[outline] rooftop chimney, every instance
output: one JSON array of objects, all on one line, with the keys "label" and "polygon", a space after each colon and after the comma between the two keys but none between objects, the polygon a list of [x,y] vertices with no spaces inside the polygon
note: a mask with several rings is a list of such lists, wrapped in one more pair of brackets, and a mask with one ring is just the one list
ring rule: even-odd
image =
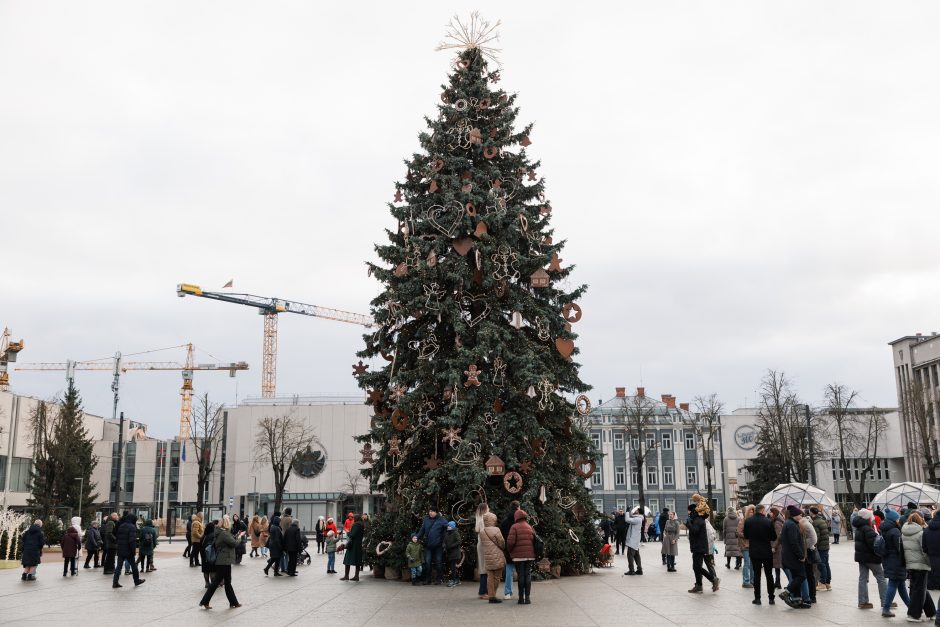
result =
[{"label": "rooftop chimney", "polygon": [[690,404],[687,402],[682,402],[684,403],[679,403],[679,408],[684,411],[689,411],[690,409]]},{"label": "rooftop chimney", "polygon": [[623,387],[616,387],[615,389],[616,393],[616,397],[621,398],[625,397],[625,388]]},{"label": "rooftop chimney", "polygon": [[645,387],[637,387],[636,396],[641,397],[645,397]]},{"label": "rooftop chimney", "polygon": [[676,409],[676,398],[670,394],[661,395],[662,402],[666,404],[667,408],[672,409]]}]

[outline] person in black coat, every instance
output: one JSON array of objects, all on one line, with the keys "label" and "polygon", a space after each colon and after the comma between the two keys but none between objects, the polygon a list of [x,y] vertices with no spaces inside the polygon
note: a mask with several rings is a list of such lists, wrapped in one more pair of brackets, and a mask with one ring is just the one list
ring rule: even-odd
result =
[{"label": "person in black coat", "polygon": [[806,576],[806,550],[799,524],[802,518],[802,511],[794,505],[789,505],[786,510],[788,517],[784,525],[781,537],[781,563],[790,580],[786,588],[779,596],[789,607],[804,609],[810,608],[811,604],[803,602],[801,589]]},{"label": "person in black coat", "polygon": [[768,601],[772,606],[774,602],[773,548],[772,544],[777,538],[773,523],[765,514],[765,505],[758,505],[755,514],[746,519],[743,526],[743,535],[749,544],[749,554],[754,574],[753,582],[754,590],[754,599],[752,603],[756,605],[761,605],[761,582],[760,575],[762,569],[765,576],[768,594]]},{"label": "person in black coat", "polygon": [[112,588],[120,588],[119,577],[124,565],[129,563],[131,568],[135,587],[142,584],[146,581],[140,578],[135,555],[137,547],[137,528],[135,515],[126,512],[116,532],[116,551],[118,560],[113,575]]},{"label": "person in black coat", "polygon": [[103,544],[98,521],[94,521],[86,532],[84,541],[86,552],[86,560],[83,567],[85,569],[91,568],[89,564],[93,556],[94,560],[94,568],[100,568],[99,560],[100,550]]},{"label": "person in black coat", "polygon": [[605,544],[609,544],[613,534],[612,529],[612,523],[610,518],[607,514],[603,514],[599,524],[601,530],[603,535],[603,539]]},{"label": "person in black coat", "polygon": [[205,525],[202,538],[194,550],[200,558],[200,568],[203,575],[206,590],[210,587],[215,575],[215,563],[207,559],[207,551],[208,547],[214,545],[216,534],[216,521],[211,521]]},{"label": "person in black coat", "polygon": [[935,589],[940,588],[940,510],[938,510],[929,521],[924,531],[922,538],[922,548],[929,558],[931,569],[928,579],[928,589]]},{"label": "person in black coat", "polygon": [[873,514],[870,509],[861,509],[852,521],[854,541],[854,561],[859,564],[858,608],[863,609],[872,609],[873,605],[869,602],[868,587],[869,573],[873,574],[878,586],[880,603],[884,599],[887,586],[882,565],[882,559],[874,552],[874,544],[877,534],[872,527]]},{"label": "person in black coat", "polygon": [[274,516],[269,525],[269,536],[266,546],[269,551],[269,559],[264,569],[264,573],[267,577],[270,567],[274,566],[274,576],[278,577],[282,576],[280,569],[280,562],[284,552],[284,537],[279,524],[280,517]]},{"label": "person in black coat", "polygon": [[104,553],[104,566],[103,575],[109,575],[113,574],[115,568],[116,552],[116,532],[120,523],[117,512],[112,512],[109,516],[103,527],[102,533]]},{"label": "person in black coat", "polygon": [[295,518],[284,534],[283,546],[288,555],[288,563],[287,576],[297,576],[296,568],[297,566],[298,555],[302,549],[303,541],[302,543],[301,532],[298,521]]},{"label": "person in black coat", "polygon": [[695,509],[695,505],[691,504],[689,508],[689,516],[686,523],[688,532],[689,545],[693,560],[693,570],[695,578],[695,586],[688,591],[692,593],[703,593],[702,581],[703,577],[715,585],[716,579],[707,568],[703,567],[706,557],[710,552],[705,518],[699,516]]},{"label": "person in black coat", "polygon": [[626,540],[628,525],[625,512],[622,510],[618,510],[615,515],[613,525],[613,529],[615,537],[616,554],[626,553]]},{"label": "person in black coat", "polygon": [[22,553],[21,562],[24,569],[21,579],[24,581],[32,581],[36,580],[36,570],[41,561],[42,550],[45,543],[45,539],[42,530],[42,520],[37,519],[33,523],[24,533],[21,540]]},{"label": "person in black coat", "polygon": [[884,541],[885,549],[882,563],[887,583],[886,591],[882,603],[882,617],[892,617],[896,615],[890,611],[895,594],[898,593],[905,605],[909,607],[911,603],[905,584],[907,573],[900,529],[898,525],[900,514],[895,510],[888,508],[885,513],[885,519],[879,529]]}]

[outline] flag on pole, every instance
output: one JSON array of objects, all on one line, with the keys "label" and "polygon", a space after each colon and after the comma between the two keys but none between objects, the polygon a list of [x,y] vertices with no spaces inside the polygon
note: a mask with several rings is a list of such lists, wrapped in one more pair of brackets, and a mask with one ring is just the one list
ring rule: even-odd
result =
[{"label": "flag on pole", "polygon": [[234,279],[230,279],[224,286],[223,284],[223,289],[226,288],[232,288]]},{"label": "flag on pole", "polygon": [[184,441],[182,446],[181,457],[182,462],[186,462],[186,442]]}]

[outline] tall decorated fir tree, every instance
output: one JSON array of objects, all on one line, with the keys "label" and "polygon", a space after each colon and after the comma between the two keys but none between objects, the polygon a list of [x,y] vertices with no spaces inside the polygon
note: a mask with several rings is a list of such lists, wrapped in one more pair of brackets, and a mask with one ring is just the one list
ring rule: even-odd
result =
[{"label": "tall decorated fir tree", "polygon": [[429,129],[418,136],[422,150],[406,161],[407,173],[389,206],[398,226],[376,250],[381,262],[368,266],[383,288],[371,305],[378,330],[366,336],[361,358],[379,357],[380,370],[361,362],[353,370],[374,409],[373,428],[359,439],[370,485],[387,496],[387,510],[371,525],[368,546],[380,550],[388,567],[403,565],[405,544],[432,506],[461,527],[467,571],[476,564],[473,512],[482,500],[501,518],[512,500],[519,500],[545,543],[548,562],[568,573],[586,572],[601,545],[593,523],[594,509],[584,480],[592,474],[597,452],[580,425],[590,406],[586,396],[565,400],[588,389],[579,379],[572,325],[582,317],[576,301],[586,287],[565,287],[572,267],[561,265],[563,242],[554,240],[550,225],[552,209],[536,162],[528,157],[532,124],[516,129],[516,96],[499,88],[500,69],[491,67],[493,28],[474,15],[469,24],[454,23],[448,36],[459,52],[434,119],[425,118]]}]

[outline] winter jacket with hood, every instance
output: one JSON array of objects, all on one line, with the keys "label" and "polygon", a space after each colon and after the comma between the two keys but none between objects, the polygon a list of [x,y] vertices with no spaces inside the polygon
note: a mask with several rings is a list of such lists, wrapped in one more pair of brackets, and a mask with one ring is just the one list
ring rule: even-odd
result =
[{"label": "winter jacket with hood", "polygon": [[886,520],[881,524],[880,533],[884,537],[885,553],[882,562],[886,579],[895,580],[905,580],[907,577],[907,570],[904,563],[904,556],[900,530],[895,522],[891,520]]},{"label": "winter jacket with hood", "polygon": [[362,544],[363,546],[364,526],[362,521],[357,521],[350,530],[347,537],[347,541],[344,559],[344,566],[361,567],[364,560]]},{"label": "winter jacket with hood", "polygon": [[874,550],[874,542],[877,534],[876,534],[869,521],[861,516],[858,516],[851,522],[854,529],[854,561],[860,563],[873,563],[878,564],[882,563],[882,558],[877,555]]},{"label": "winter jacket with hood", "polygon": [[99,549],[102,545],[102,537],[99,528],[92,526],[86,531],[85,536],[84,543],[86,550],[93,552]]},{"label": "winter jacket with hood", "polygon": [[645,521],[643,516],[640,512],[626,517],[626,521],[628,525],[626,539],[626,546],[635,550],[639,550],[640,544],[642,526]]},{"label": "winter jacket with hood", "polygon": [[462,539],[459,532],[455,526],[448,526],[444,536],[444,544],[445,558],[448,560],[460,560]]},{"label": "winter jacket with hood", "polygon": [[930,566],[932,571],[940,572],[940,518],[934,517],[929,522],[922,536],[922,546],[929,559]]},{"label": "winter jacket with hood", "polygon": [[515,522],[510,529],[506,542],[507,548],[513,561],[535,560],[535,556],[534,543],[535,531],[527,521],[527,513],[523,510],[519,508],[514,515]]},{"label": "winter jacket with hood", "polygon": [[725,549],[724,553],[725,557],[743,557],[743,553],[738,542],[737,531],[739,518],[735,510],[731,510],[726,516],[723,522],[723,537],[725,545]]},{"label": "winter jacket with hood", "polygon": [[236,553],[236,547],[238,542],[229,529],[218,527],[213,538],[213,542],[216,552],[216,566],[230,566],[235,563]]},{"label": "winter jacket with hood", "polygon": [[119,520],[114,520],[109,517],[105,523],[102,531],[103,541],[103,545],[106,550],[114,550],[116,547],[116,532],[120,522]]},{"label": "winter jacket with hood", "polygon": [[830,533],[829,526],[825,518],[821,513],[812,519],[812,523],[816,533],[817,539],[816,544],[816,548],[821,551],[828,551],[830,548]]},{"label": "winter jacket with hood", "polygon": [[136,519],[133,514],[128,513],[124,515],[118,528],[117,533],[116,549],[118,557],[127,558],[132,558],[136,555],[137,541],[137,530]]},{"label": "winter jacket with hood", "polygon": [[269,526],[269,534],[266,546],[269,549],[271,557],[276,559],[280,559],[284,552],[284,537],[279,524],[275,524],[272,522]]},{"label": "winter jacket with hood", "polygon": [[930,571],[931,568],[929,559],[923,548],[923,542],[924,528],[917,524],[912,522],[908,522],[901,527],[902,542],[906,566],[908,570],[913,570]]},{"label": "winter jacket with hood", "polygon": [[284,534],[283,546],[285,551],[288,553],[299,553],[302,549],[302,545],[301,532],[298,521],[292,521],[291,525]]},{"label": "winter jacket with hood", "polygon": [[484,564],[482,569],[488,571],[494,571],[503,569],[506,563],[505,554],[506,544],[501,532],[497,524],[497,516],[491,512],[483,515],[484,528],[480,536],[484,555]]},{"label": "winter jacket with hood", "polygon": [[[423,548],[420,542],[409,541],[409,542],[406,548],[406,554],[407,564],[409,568],[417,568],[422,566],[423,556]],[[334,542],[334,548],[335,546],[335,540]]]},{"label": "winter jacket with hood", "polygon": [[205,532],[205,527],[202,521],[197,518],[192,521],[191,530],[191,539],[192,543],[200,543]]},{"label": "winter jacket with hood", "polygon": [[[152,520],[147,519],[138,534],[140,550],[140,555],[147,556],[151,556],[154,554],[154,550],[158,543],[158,535],[157,530],[153,524]],[[148,547],[145,541],[145,537],[151,539]]]},{"label": "winter jacket with hood", "polygon": [[74,558],[78,557],[79,549],[81,545],[81,541],[79,531],[74,527],[70,527],[63,536],[61,540],[61,549],[63,558]]},{"label": "winter jacket with hood", "polygon": [[707,531],[704,518],[700,517],[694,510],[690,515],[687,524],[689,544],[691,553],[695,554],[708,555],[710,550],[707,535]]},{"label": "winter jacket with hood", "polygon": [[41,526],[35,523],[22,535],[22,556],[21,558],[23,567],[30,567],[39,565],[41,561],[42,549],[45,541]]}]

